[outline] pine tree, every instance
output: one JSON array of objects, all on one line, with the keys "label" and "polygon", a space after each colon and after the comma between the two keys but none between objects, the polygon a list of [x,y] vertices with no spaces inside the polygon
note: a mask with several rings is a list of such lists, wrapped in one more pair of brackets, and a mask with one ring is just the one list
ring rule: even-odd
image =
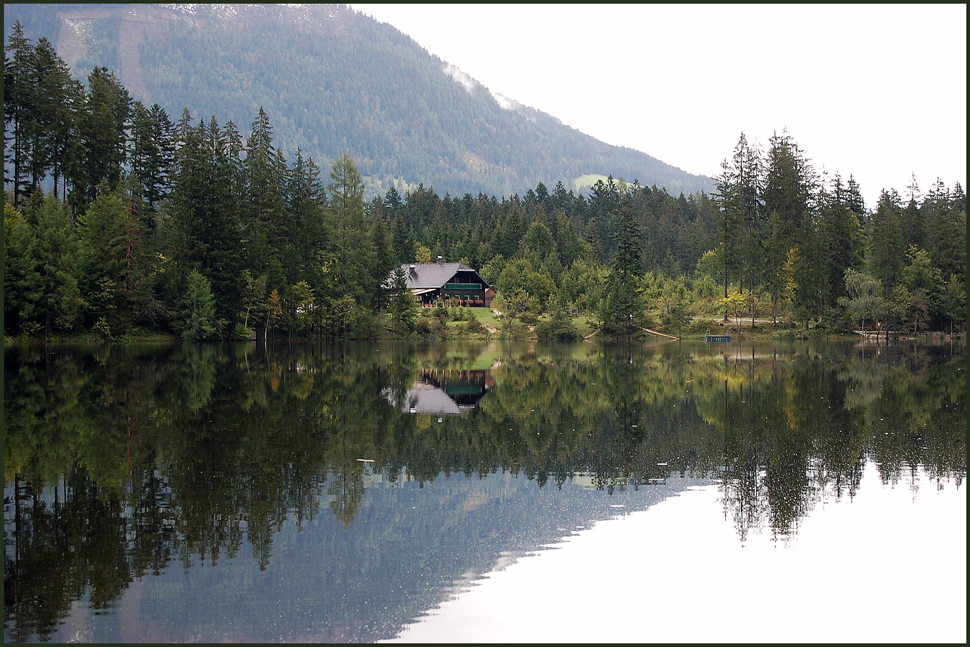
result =
[{"label": "pine tree", "polygon": [[284,290],[291,284],[283,269],[284,246],[290,232],[286,225],[284,207],[285,165],[281,169],[279,155],[273,144],[272,128],[265,110],[261,107],[257,117],[252,124],[251,133],[247,141],[244,168],[246,191],[242,207],[242,217],[249,241],[250,265],[255,274],[267,273],[270,289]]},{"label": "pine tree", "polygon": [[81,134],[85,151],[85,166],[87,186],[84,192],[88,202],[96,198],[99,184],[106,181],[111,190],[117,189],[127,157],[127,131],[130,125],[131,111],[131,100],[129,94],[114,74],[104,67],[93,68],[88,77],[88,87],[87,104],[81,122]]},{"label": "pine tree", "polygon": [[186,341],[203,341],[215,337],[217,333],[215,301],[209,280],[198,272],[191,272],[187,278],[186,290],[182,299],[181,310],[183,314],[182,331],[182,338]]},{"label": "pine tree", "polygon": [[383,310],[387,303],[387,291],[384,287],[384,282],[395,267],[400,267],[393,257],[391,245],[384,222],[383,218],[378,215],[372,216],[371,231],[371,240],[375,258],[374,271],[375,277],[382,277],[377,294],[375,296],[375,309],[379,311]]},{"label": "pine tree", "polygon": [[639,282],[643,272],[642,265],[640,235],[640,226],[635,215],[627,205],[620,208],[615,231],[616,250],[606,285],[601,312],[601,318],[604,330],[618,334],[629,335],[643,325],[643,303],[639,289]]},{"label": "pine tree", "polygon": [[325,213],[326,197],[321,180],[320,171],[311,157],[304,158],[302,150],[297,149],[293,167],[288,172],[288,180],[286,198],[286,205],[294,223],[290,235],[289,246],[293,251],[288,256],[288,274],[297,280],[305,280],[320,294],[322,278],[318,268],[318,254],[327,246],[329,237]]},{"label": "pine tree", "polygon": [[940,270],[944,278],[951,276],[966,277],[966,216],[965,207],[958,211],[953,205],[955,201],[939,178],[921,205],[921,211],[926,214],[925,222],[926,228],[925,246],[935,267]]},{"label": "pine tree", "polygon": [[[812,177],[810,166],[795,143],[787,133],[772,136],[763,194],[763,207],[768,216],[768,233],[765,246],[766,284],[773,303],[773,312],[785,289],[787,279],[784,270],[791,249],[799,247],[799,267],[805,273],[812,265],[815,245],[810,200]],[[803,285],[799,292],[801,303],[806,304],[808,285]]]},{"label": "pine tree", "polygon": [[416,327],[418,312],[418,305],[415,297],[407,287],[405,271],[400,264],[393,270],[391,286],[389,292],[390,307],[392,318],[401,333],[406,334],[412,333]]},{"label": "pine tree", "polygon": [[[721,258],[724,264],[723,285],[725,299],[731,274],[735,275],[739,282],[739,290],[743,294],[746,285],[750,294],[752,318],[754,318],[754,287],[761,282],[761,277],[766,270],[763,252],[768,234],[768,219],[762,207],[762,166],[760,149],[748,144],[746,137],[742,132],[730,163],[726,159],[722,164],[722,173],[718,179],[716,199],[722,244]],[[670,249],[682,247],[671,239],[663,252],[665,263],[669,263]],[[674,232],[673,222],[665,226],[668,231],[667,236],[672,236]]]},{"label": "pine tree", "polygon": [[174,161],[174,127],[165,110],[156,103],[147,109],[140,101],[135,101],[133,108],[131,135],[131,154],[130,165],[132,174],[140,184],[141,194],[150,210],[154,210],[158,204],[169,192],[171,185],[171,174]]},{"label": "pine tree", "polygon": [[[175,180],[168,209],[171,219],[170,245],[177,269],[169,287],[175,291],[169,298],[175,302],[184,291],[188,273],[198,271],[207,279],[215,301],[217,325],[232,325],[241,309],[241,273],[244,266],[240,228],[240,197],[232,191],[234,164],[227,154],[227,142],[214,118],[206,125],[201,121],[196,128],[190,125],[191,116],[185,111],[177,129],[179,137],[175,169]],[[277,280],[284,280],[277,264]]]},{"label": "pine tree", "polygon": [[141,309],[139,278],[135,271],[141,251],[138,227],[121,198],[114,192],[109,190],[106,182],[101,184],[99,195],[79,218],[78,232],[80,241],[79,263],[82,293],[88,305],[89,323],[94,325],[106,337],[126,334],[130,331]]},{"label": "pine tree", "polygon": [[78,285],[77,271],[79,248],[71,219],[64,207],[51,193],[44,198],[38,214],[36,236],[36,256],[42,281],[41,295],[38,303],[44,327],[45,339],[49,340],[54,328],[68,329],[75,323],[83,303]]},{"label": "pine tree", "polygon": [[80,81],[72,80],[68,93],[68,101],[70,105],[71,127],[64,147],[63,164],[63,193],[74,214],[82,213],[87,202],[86,193],[89,182],[87,175],[86,161],[87,153],[85,146],[82,126],[87,108],[87,92],[83,85]]},{"label": "pine tree", "polygon": [[519,252],[523,237],[526,232],[526,224],[524,221],[524,215],[518,206],[513,204],[503,224],[502,231],[502,237],[500,253],[507,259],[514,259]]},{"label": "pine tree", "polygon": [[966,210],[966,197],[963,189],[960,183],[956,181],[951,197],[951,208],[955,210],[958,213]]},{"label": "pine tree", "polygon": [[[21,24],[18,20],[13,26],[5,51],[4,78],[4,103],[5,137],[4,155],[5,165],[5,183],[12,183],[14,188],[13,193],[14,207],[19,207],[22,196],[29,193],[27,179],[29,171],[32,141],[30,133],[37,95],[37,88],[32,72],[34,51],[29,40],[25,35]],[[8,177],[6,171],[6,163],[11,164],[12,176]]]},{"label": "pine tree", "polygon": [[597,181],[591,189],[587,209],[589,224],[593,229],[589,233],[595,237],[593,241],[601,255],[599,260],[605,264],[613,255],[615,248],[615,228],[616,215],[620,202],[620,193],[614,178],[610,175],[605,183],[601,180]]},{"label": "pine tree", "polygon": [[[744,199],[741,184],[741,170],[737,167],[743,163],[747,142],[743,132],[734,150],[735,165],[729,164],[726,158],[722,163],[722,172],[717,179],[717,190],[714,198],[717,209],[716,215],[720,237],[720,245],[719,256],[723,264],[722,271],[723,294],[726,299],[731,276],[736,276],[741,264],[741,247]],[[727,312],[724,319],[727,321]]]},{"label": "pine tree", "polygon": [[847,186],[847,192],[845,205],[854,212],[864,226],[866,225],[867,212],[864,200],[861,193],[861,187],[855,179],[853,175],[850,175]]},{"label": "pine tree", "polygon": [[845,275],[848,269],[859,271],[863,269],[866,249],[866,239],[864,230],[855,213],[844,204],[837,201],[834,196],[821,212],[818,225],[820,246],[822,284],[820,288],[823,300],[823,307],[834,308],[840,298],[846,296]]},{"label": "pine tree", "polygon": [[393,217],[392,234],[392,246],[394,259],[397,264],[410,263],[414,257],[414,245],[412,237],[404,222],[403,215],[399,209]]},{"label": "pine tree", "polygon": [[387,191],[384,197],[384,205],[390,219],[394,219],[398,214],[403,206],[401,198],[397,190],[392,186]]},{"label": "pine tree", "polygon": [[32,61],[32,72],[36,86],[35,108],[31,121],[31,186],[35,189],[48,174],[54,176],[53,194],[58,197],[67,147],[76,122],[75,107],[72,97],[74,90],[68,66],[56,53],[47,38],[41,38],[36,44]]},{"label": "pine tree", "polygon": [[206,216],[204,234],[204,243],[208,252],[202,260],[201,271],[209,281],[215,303],[216,315],[216,326],[224,333],[231,332],[232,324],[241,308],[241,271],[244,265],[243,248],[240,233],[240,225],[242,208],[240,195],[232,191],[238,172],[237,161],[228,157],[229,145],[214,116],[205,132],[205,148],[210,156],[210,203]]},{"label": "pine tree", "polygon": [[900,213],[901,230],[903,235],[903,243],[906,248],[910,246],[925,247],[925,212],[920,208],[921,194],[914,173],[908,187],[909,193],[909,200],[905,207]]},{"label": "pine tree", "polygon": [[34,233],[22,214],[8,202],[4,208],[4,290],[3,294],[5,335],[18,333],[28,335],[34,331],[34,326],[40,327],[35,320],[43,290],[43,285],[36,254]]},{"label": "pine tree", "polygon": [[374,248],[364,222],[363,185],[361,176],[348,152],[344,151],[333,163],[330,170],[330,182],[327,186],[331,216],[334,224],[334,272],[339,296],[349,296],[356,304],[371,307],[385,277],[376,275]]},{"label": "pine tree", "polygon": [[880,193],[876,209],[872,216],[872,230],[869,237],[868,263],[869,271],[882,285],[887,295],[894,289],[899,280],[902,269],[905,249],[903,234],[901,229],[899,195],[895,190],[888,191],[884,190]]}]

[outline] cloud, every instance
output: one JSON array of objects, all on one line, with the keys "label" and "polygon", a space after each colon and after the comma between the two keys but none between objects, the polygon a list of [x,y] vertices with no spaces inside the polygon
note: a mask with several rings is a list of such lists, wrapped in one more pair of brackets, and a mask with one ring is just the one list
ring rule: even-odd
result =
[{"label": "cloud", "polygon": [[474,94],[474,90],[481,85],[471,77],[452,64],[446,63],[443,68],[443,71],[451,77],[455,81],[461,83],[469,94]]},{"label": "cloud", "polygon": [[493,96],[500,106],[501,107],[508,110],[512,109],[518,105],[515,101],[506,96],[499,93],[493,93]]}]

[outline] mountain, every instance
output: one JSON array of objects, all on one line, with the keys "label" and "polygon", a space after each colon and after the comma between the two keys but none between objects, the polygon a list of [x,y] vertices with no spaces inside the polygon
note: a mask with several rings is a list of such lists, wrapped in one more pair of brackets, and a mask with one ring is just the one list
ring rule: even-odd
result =
[{"label": "mountain", "polygon": [[187,108],[195,121],[215,117],[221,125],[231,120],[245,137],[262,105],[273,125],[274,143],[290,160],[298,147],[325,169],[345,149],[352,155],[372,196],[394,186],[402,193],[421,182],[441,194],[521,195],[541,182],[551,186],[561,180],[567,189],[579,190],[605,175],[665,188],[671,194],[714,191],[712,178],[693,175],[634,149],[605,144],[566,125],[550,115],[495,94],[464,73],[431,53],[393,27],[343,5],[73,4],[4,4],[5,36],[17,19],[30,40],[47,37],[78,79],[85,79],[94,66],[104,66],[116,74],[133,97],[148,105],[159,103],[175,122]]}]

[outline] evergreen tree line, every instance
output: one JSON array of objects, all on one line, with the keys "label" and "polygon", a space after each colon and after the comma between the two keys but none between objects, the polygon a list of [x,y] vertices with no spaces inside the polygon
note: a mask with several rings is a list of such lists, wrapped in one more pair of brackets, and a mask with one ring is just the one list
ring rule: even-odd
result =
[{"label": "evergreen tree line", "polygon": [[[914,332],[965,324],[966,229],[966,196],[958,181],[951,192],[939,178],[925,196],[921,195],[914,175],[905,202],[895,189],[881,191],[875,210],[866,209],[858,184],[851,175],[846,183],[838,174],[827,181],[817,173],[803,151],[786,132],[772,136],[767,153],[748,143],[743,132],[730,160],[723,161],[716,196],[719,244],[702,263],[722,275],[723,298],[736,312],[763,313],[769,310],[773,320],[781,314],[806,326],[843,330],[850,324]],[[729,284],[737,289],[729,294]]]},{"label": "evergreen tree line", "polygon": [[367,337],[408,334],[418,329],[415,304],[404,291],[403,274],[387,280],[401,263],[428,262],[438,256],[473,266],[500,292],[499,306],[510,315],[587,314],[609,332],[630,333],[650,324],[680,331],[697,315],[748,313],[835,330],[884,321],[887,329],[962,326],[965,297],[965,197],[959,183],[951,193],[940,181],[924,199],[913,184],[906,206],[895,191],[883,192],[876,211],[867,211],[854,178],[823,184],[790,136],[773,137],[767,157],[742,138],[718,182],[718,193],[671,196],[665,189],[608,178],[584,197],[557,183],[551,192],[541,181],[522,196],[440,196],[422,184],[401,194],[394,187],[366,201],[360,172],[346,151],[332,162],[326,180],[314,160],[299,149],[290,163],[275,142],[272,124],[261,107],[245,138],[233,121],[195,120],[186,108],[174,123],[162,107],[134,101],[108,68],[93,68],[86,86],[75,81],[46,38],[32,44],[15,23],[5,53],[5,327],[8,334],[87,330],[107,339],[123,338],[139,328],[169,332],[189,340],[290,336]]}]

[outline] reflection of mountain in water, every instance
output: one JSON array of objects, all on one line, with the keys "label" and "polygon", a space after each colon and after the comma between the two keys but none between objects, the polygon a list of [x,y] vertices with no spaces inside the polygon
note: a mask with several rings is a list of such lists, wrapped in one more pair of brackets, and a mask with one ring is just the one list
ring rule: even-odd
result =
[{"label": "reflection of mountain in water", "polygon": [[[897,483],[911,466],[922,465],[938,484],[964,481],[966,470],[965,356],[893,348],[874,358],[829,345],[821,356],[798,347],[739,355],[733,364],[700,343],[656,352],[642,347],[616,348],[585,358],[515,356],[500,364],[479,358],[379,353],[370,345],[326,349],[232,349],[209,346],[5,350],[5,638],[10,642],[85,640],[91,642],[352,642],[384,639],[486,571],[550,544],[598,520],[649,507],[708,476],[720,486],[725,510],[742,538],[766,528],[779,538],[793,537],[801,519],[830,496],[855,496],[866,460],[876,463],[883,483]],[[487,370],[415,370],[415,366],[473,365],[494,367],[497,385]]]},{"label": "reflection of mountain in water", "polygon": [[[485,573],[512,565],[521,557],[555,545],[572,534],[601,521],[647,509],[691,487],[711,483],[704,479],[674,477],[656,485],[608,492],[593,485],[594,478],[580,474],[560,488],[537,488],[534,481],[507,471],[485,475],[442,474],[431,483],[402,480],[391,481],[368,470],[361,477],[366,494],[354,522],[346,527],[327,513],[299,520],[296,512],[285,516],[272,537],[272,558],[260,570],[249,555],[256,550],[251,531],[241,542],[234,558],[225,551],[181,565],[170,564],[156,574],[133,578],[132,590],[112,602],[112,612],[98,614],[95,609],[76,609],[46,635],[55,643],[81,635],[86,642],[122,642],[124,636],[138,636],[141,642],[373,642],[394,637],[408,624],[470,586]],[[120,509],[100,525],[121,527]],[[158,542],[161,550],[174,553],[179,549],[172,542]],[[136,610],[145,598],[151,599],[151,612]],[[321,475],[323,488],[337,476]],[[120,617],[138,618],[123,628]]]},{"label": "reflection of mountain in water", "polygon": [[475,407],[480,399],[496,385],[488,370],[469,370],[451,371],[422,370],[412,388],[407,391],[403,408],[405,412],[416,414],[450,415],[463,413]]}]

